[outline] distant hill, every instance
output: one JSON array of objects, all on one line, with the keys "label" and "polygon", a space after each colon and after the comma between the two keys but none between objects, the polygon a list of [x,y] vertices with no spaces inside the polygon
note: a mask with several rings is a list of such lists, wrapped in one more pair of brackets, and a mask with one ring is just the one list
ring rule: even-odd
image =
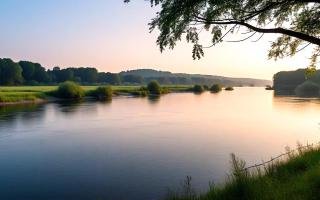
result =
[{"label": "distant hill", "polygon": [[153,78],[166,77],[170,78],[171,77],[178,77],[197,78],[203,78],[209,80],[208,82],[220,80],[223,85],[224,82],[226,86],[226,84],[230,84],[234,86],[238,86],[240,85],[247,86],[251,85],[258,86],[272,85],[272,81],[268,80],[261,79],[243,78],[234,78],[221,76],[211,75],[196,74],[176,73],[172,73],[168,71],[161,71],[150,69],[135,69],[137,70],[133,70],[123,71],[118,74],[121,75],[140,75],[146,79],[147,80]]}]

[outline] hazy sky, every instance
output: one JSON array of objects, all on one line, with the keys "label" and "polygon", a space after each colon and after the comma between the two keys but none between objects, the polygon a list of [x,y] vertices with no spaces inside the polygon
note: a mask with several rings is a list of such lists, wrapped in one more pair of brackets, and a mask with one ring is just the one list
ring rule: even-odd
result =
[{"label": "hazy sky", "polygon": [[[266,36],[256,43],[249,41],[241,43],[222,43],[210,49],[205,49],[205,57],[198,61],[192,60],[192,45],[182,40],[174,50],[167,50],[161,54],[157,45],[155,44],[159,31],[155,31],[150,34],[147,25],[160,8],[151,8],[149,1],[139,0],[134,0],[129,4],[124,4],[122,0],[0,0],[0,58],[12,58],[15,61],[26,60],[40,63],[45,67],[51,69],[55,66],[65,67],[96,67],[99,71],[112,72],[118,72],[131,69],[148,68],[166,71],[218,75],[233,77],[243,77],[271,79],[274,73],[284,70],[291,70],[306,67],[310,61],[306,57],[311,49],[300,52],[297,56],[278,61],[267,60],[267,53],[270,45],[269,41],[274,40],[274,36]],[[202,43],[210,45],[210,37],[204,30]],[[227,39],[233,40],[248,37],[239,33],[235,36],[231,35]],[[258,39],[258,35],[251,40]]]}]

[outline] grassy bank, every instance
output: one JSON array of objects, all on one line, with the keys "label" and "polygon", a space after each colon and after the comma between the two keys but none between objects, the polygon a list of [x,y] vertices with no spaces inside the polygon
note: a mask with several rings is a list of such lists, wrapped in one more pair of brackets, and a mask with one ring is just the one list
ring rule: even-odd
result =
[{"label": "grassy bank", "polygon": [[191,186],[191,180],[189,177],[185,183],[183,189],[183,194],[178,195],[177,192],[173,192],[169,190],[165,199],[168,200],[186,200],[197,199],[202,200],[217,199],[221,200],[226,199],[230,200],[253,199],[259,200],[264,199],[268,200],[271,199],[291,199],[320,199],[320,150],[319,146],[310,146],[303,149],[299,143],[298,146],[298,150],[294,151],[287,150],[289,153],[267,164],[245,170],[245,162],[235,157],[234,154],[231,154],[231,168],[230,173],[225,184],[219,186],[211,185],[209,191],[203,194],[198,194]]},{"label": "grassy bank", "polygon": [[[9,102],[16,102],[28,100],[32,100],[50,98],[50,94],[54,91],[58,89],[58,86],[22,86],[12,87],[2,86],[4,87],[0,87],[0,103]],[[114,94],[131,94],[139,90],[141,86],[112,86],[113,90],[114,90]],[[162,87],[166,90],[175,91],[187,91],[191,87],[189,86],[164,86]],[[92,91],[96,90],[99,86],[81,86],[84,96],[90,96],[92,93]]]}]

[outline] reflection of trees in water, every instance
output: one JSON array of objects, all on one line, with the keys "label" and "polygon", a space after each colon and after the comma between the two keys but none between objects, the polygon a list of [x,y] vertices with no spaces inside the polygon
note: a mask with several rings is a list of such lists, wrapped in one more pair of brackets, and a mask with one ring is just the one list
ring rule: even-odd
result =
[{"label": "reflection of trees in water", "polygon": [[275,90],[274,93],[274,97],[283,96],[290,96],[307,97],[320,97],[320,95],[319,91],[297,91],[299,90],[291,91],[279,90]]},{"label": "reflection of trees in water", "polygon": [[274,97],[281,96],[293,96],[297,94],[293,91],[278,90],[274,90]]},{"label": "reflection of trees in water", "polygon": [[285,103],[286,105],[295,104],[305,104],[303,103],[309,104],[311,103],[316,104],[320,104],[320,96],[318,92],[314,92],[296,91],[274,91],[273,100],[273,105],[279,107],[280,107],[284,105],[280,103]]},{"label": "reflection of trees in water", "polygon": [[72,100],[62,101],[56,102],[56,104],[58,107],[60,112],[67,115],[69,114],[73,114],[75,113],[80,109],[82,104],[84,104],[84,99],[74,99],[76,100]]},{"label": "reflection of trees in water", "polygon": [[161,96],[148,96],[148,99],[149,103],[153,104],[157,104],[160,100]]},{"label": "reflection of trees in water", "polygon": [[104,98],[99,98],[99,101],[97,101],[101,104],[111,104],[112,102],[112,97],[102,97]]},{"label": "reflection of trees in water", "polygon": [[46,118],[44,118],[46,106],[42,103],[26,103],[22,104],[18,104],[2,106],[0,108],[0,124],[2,124],[6,127],[14,127],[18,123],[23,125],[24,124],[29,124],[32,122],[40,123]]},{"label": "reflection of trees in water", "polygon": [[99,105],[104,104],[111,104],[112,100],[112,98],[110,97],[107,97],[103,98],[96,98],[80,99],[76,100],[66,101],[57,102],[56,104],[58,108],[59,112],[65,115],[73,115],[79,113],[84,113],[87,115],[94,115],[97,113]]},{"label": "reflection of trees in water", "polygon": [[297,91],[296,94],[301,97],[320,97],[319,92],[320,91]]},{"label": "reflection of trees in water", "polygon": [[37,107],[38,103],[25,103],[21,104],[16,104],[10,105],[0,106],[0,116],[4,114],[12,113],[17,111],[21,111],[33,109]]}]

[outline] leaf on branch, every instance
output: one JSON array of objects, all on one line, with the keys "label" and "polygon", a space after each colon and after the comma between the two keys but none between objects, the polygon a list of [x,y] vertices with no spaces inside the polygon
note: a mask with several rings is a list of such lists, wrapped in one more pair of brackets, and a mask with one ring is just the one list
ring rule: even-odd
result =
[{"label": "leaf on branch", "polygon": [[214,26],[212,29],[211,33],[213,34],[212,43],[215,44],[219,42],[220,42],[220,40],[222,36],[222,32],[220,27],[218,26]]},{"label": "leaf on branch", "polygon": [[194,45],[192,53],[193,60],[196,60],[197,57],[199,61],[200,58],[201,60],[201,56],[204,57],[204,54],[202,46],[203,45],[195,44]]},{"label": "leaf on branch", "polygon": [[317,47],[316,47],[314,52],[313,53],[313,54],[310,59],[310,64],[307,68],[306,77],[307,79],[308,77],[316,72],[316,65],[318,62],[318,58],[320,55],[320,46],[319,46]]}]

